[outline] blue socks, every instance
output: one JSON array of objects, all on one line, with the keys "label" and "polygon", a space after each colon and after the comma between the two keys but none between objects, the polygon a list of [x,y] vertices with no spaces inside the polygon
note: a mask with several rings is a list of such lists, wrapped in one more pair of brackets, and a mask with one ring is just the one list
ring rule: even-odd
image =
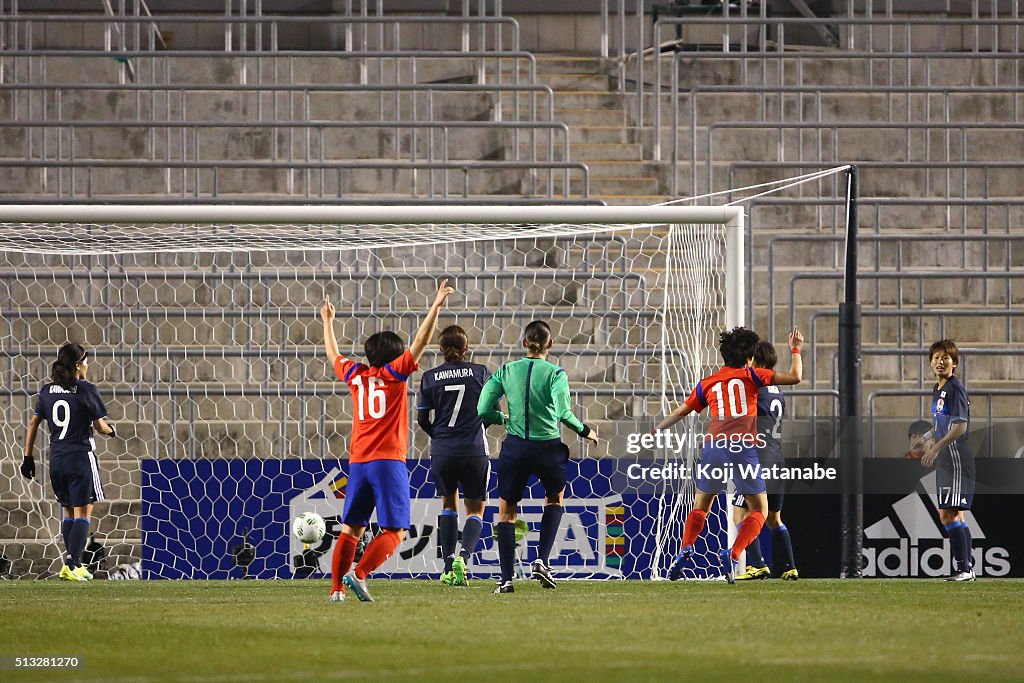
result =
[{"label": "blue socks", "polygon": [[951,553],[951,557],[953,565],[953,570],[957,572],[970,570],[970,555],[968,543],[969,533],[965,529],[966,525],[959,521],[955,521],[944,526],[950,539]]},{"label": "blue socks", "polygon": [[441,555],[444,560],[444,573],[450,572],[452,568],[452,560],[455,552],[458,530],[458,513],[453,510],[442,510],[438,518],[438,541],[441,551]]},{"label": "blue socks", "polygon": [[551,551],[564,510],[563,505],[545,505],[541,521],[540,536],[538,550],[538,559],[547,565]]},{"label": "blue socks", "polygon": [[965,522],[961,522],[961,526],[966,536],[967,553],[969,561],[969,565],[968,569],[973,569],[974,562],[973,555],[973,540],[969,525]]},{"label": "blue socks", "polygon": [[748,566],[761,568],[766,566],[766,564],[761,551],[759,537],[755,537],[746,549],[746,563]]},{"label": "blue socks", "polygon": [[475,515],[469,515],[466,520],[463,528],[460,554],[464,560],[468,561],[475,550],[481,534],[482,528],[482,521],[480,517]]},{"label": "blue socks", "polygon": [[61,531],[63,540],[66,550],[65,564],[71,568],[74,568],[71,549],[72,547],[71,540],[71,534],[74,518],[64,517],[61,524]]},{"label": "blue socks", "polygon": [[795,568],[795,563],[790,535],[786,526],[782,523],[779,527],[773,530],[773,543],[774,563],[776,566],[776,573],[780,574]]},{"label": "blue socks", "polygon": [[68,564],[73,570],[81,565],[82,554],[88,541],[89,529],[90,526],[88,518],[76,518],[71,522],[71,526],[65,541],[67,547],[69,558]]},{"label": "blue socks", "polygon": [[496,531],[502,584],[513,580],[516,547],[515,530],[515,524],[511,522],[500,522],[496,524]]}]

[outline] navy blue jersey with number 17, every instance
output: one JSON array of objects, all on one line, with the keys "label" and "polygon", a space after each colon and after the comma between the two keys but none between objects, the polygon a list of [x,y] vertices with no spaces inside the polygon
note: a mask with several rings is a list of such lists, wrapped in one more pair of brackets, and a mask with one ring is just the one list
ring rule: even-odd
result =
[{"label": "navy blue jersey with number 17", "polygon": [[461,361],[452,363],[447,363],[423,373],[417,401],[418,423],[431,437],[430,456],[488,456],[483,423],[477,413],[477,405],[482,388],[491,374],[483,365]]},{"label": "navy blue jersey with number 17", "polygon": [[70,390],[56,384],[46,384],[41,388],[35,410],[35,414],[47,421],[50,431],[50,459],[58,459],[64,456],[85,454],[95,449],[92,440],[92,422],[108,416],[106,408],[95,385],[83,380],[76,380],[75,384]]}]

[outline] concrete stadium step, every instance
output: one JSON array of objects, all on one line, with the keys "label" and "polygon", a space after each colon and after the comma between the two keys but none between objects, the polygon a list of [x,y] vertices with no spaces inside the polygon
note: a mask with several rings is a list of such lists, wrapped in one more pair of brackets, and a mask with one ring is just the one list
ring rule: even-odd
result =
[{"label": "concrete stadium step", "polygon": [[[695,106],[698,126],[727,121],[797,121],[837,123],[864,122],[924,123],[967,122],[1013,123],[1019,120],[1021,95],[1007,85],[1005,91],[941,92],[878,92],[876,88],[850,86],[847,92],[771,92],[724,92],[704,90],[693,93],[683,90],[677,100],[678,119],[682,125],[691,125]],[[672,120],[672,103],[671,94],[663,94],[658,101],[661,108],[662,124]],[[654,118],[653,101],[645,101],[646,113],[650,120]]]},{"label": "concrete stadium step", "polygon": [[[613,126],[626,127],[626,115],[624,110],[615,108],[599,108],[595,109],[579,108],[563,108],[555,107],[553,114],[554,120],[568,123],[571,128],[577,126]],[[513,120],[514,111],[505,109],[502,115],[507,120]]]},{"label": "concrete stadium step", "polygon": [[[899,233],[906,236],[932,238],[920,241],[900,241],[876,242],[869,239],[862,239],[859,253],[861,267],[867,269],[882,268],[890,271],[898,266],[915,273],[924,268],[939,269],[953,265],[968,270],[991,270],[994,277],[999,278],[999,273],[1010,268],[1024,269],[1024,255],[1016,253],[1015,247],[1024,246],[1024,235],[1004,241],[990,241],[972,240],[970,235],[959,233],[925,232],[923,224],[909,220],[906,229],[898,233],[894,231],[887,236],[896,237]],[[838,238],[833,241],[778,241],[771,247],[771,257],[775,267],[795,267],[813,271],[833,268],[838,272],[844,265],[844,241]],[[750,258],[756,272],[762,272],[769,261],[769,244],[774,236],[783,236],[783,230],[773,231],[769,234],[755,235]],[[763,223],[751,221],[755,228],[765,227]],[[786,238],[798,238],[802,235],[789,233]],[[948,207],[938,207],[945,211]]]},{"label": "concrete stadium step", "polygon": [[[636,97],[630,94],[611,91],[604,89],[583,91],[567,90],[554,90],[554,105],[556,110],[563,109],[612,109],[623,110]],[[521,115],[530,112],[529,103],[521,101],[518,106]]]},{"label": "concrete stadium step", "polygon": [[[886,396],[876,398],[874,404],[876,417],[908,418],[902,435],[911,421],[919,419],[928,399],[917,396]],[[980,418],[989,416],[988,403],[981,395],[986,389],[1019,389],[1019,382],[995,382],[974,380],[967,383],[967,387],[971,400],[972,429],[984,429],[985,422]],[[1011,418],[1018,422],[1024,408],[1024,397],[1010,396],[1002,396],[992,402],[991,416],[999,418]],[[905,383],[901,385],[889,382],[865,381],[863,387],[865,399],[876,391],[884,390],[916,388],[916,382],[911,388]],[[925,377],[925,391],[929,396],[933,379]],[[904,441],[898,446],[905,451]],[[1003,456],[1013,456],[1011,452]]]},{"label": "concrete stadium step", "polygon": [[588,165],[591,180],[609,177],[626,178],[656,178],[660,179],[667,174],[667,164],[659,162],[645,162],[625,160],[606,160],[580,157]]},{"label": "concrete stadium step", "polygon": [[[629,196],[642,195],[659,195],[664,193],[665,183],[655,176],[643,177],[605,177],[590,175],[590,196],[597,197],[625,195]],[[574,195],[582,193],[583,188],[583,181],[574,179],[570,183],[569,193]],[[561,180],[556,178],[555,185],[556,193],[563,194],[565,189]]]},{"label": "concrete stadium step", "polygon": [[[865,306],[890,306],[915,307],[920,304],[925,306],[968,305],[995,310],[1007,308],[1024,293],[1024,278],[1019,277],[1022,271],[1008,275],[991,272],[985,277],[916,278],[915,271],[882,271],[887,279],[871,278],[872,272],[861,272],[861,299]],[[777,268],[775,284],[777,294],[788,300],[790,286],[795,276],[806,275],[813,276],[835,274],[835,279],[802,279],[796,283],[796,294],[801,304],[809,305],[839,301],[835,296],[841,291],[841,271],[818,269],[809,272],[806,267],[795,266]],[[916,274],[935,276],[935,269],[919,270]],[[989,283],[983,287],[983,280]]]},{"label": "concrete stadium step", "polygon": [[[63,196],[96,197],[128,195],[155,196],[177,195],[190,196],[194,194],[226,196],[262,193],[304,196],[307,190],[313,198],[320,196],[321,189],[326,196],[357,194],[402,194],[415,186],[421,196],[430,190],[427,171],[421,171],[414,186],[414,170],[404,169],[354,167],[338,170],[309,170],[281,168],[222,168],[201,170],[197,192],[194,170],[125,167],[113,168],[76,169],[73,187],[69,169],[62,170],[64,181]],[[527,181],[528,169],[470,169],[468,188],[469,194],[490,195],[517,195],[539,193],[541,186],[532,191]],[[42,172],[38,169],[0,168],[0,177],[11,194],[30,194],[45,195],[55,191],[58,185],[58,170],[50,169],[46,174],[50,190],[43,188]],[[433,171],[435,192],[440,195],[446,185],[450,194],[461,195],[466,185],[463,169]]]},{"label": "concrete stadium step", "polygon": [[[498,157],[513,140],[513,132],[496,128],[452,128],[447,130],[410,127],[388,128],[354,126],[345,128],[298,127],[289,129],[261,126],[191,129],[184,123],[181,128],[172,129],[112,126],[77,128],[73,141],[75,157],[86,159],[190,160],[195,158],[194,147],[197,139],[202,160],[338,160],[391,158],[406,159],[424,159],[447,143],[447,157],[452,158],[481,159]],[[0,138],[0,158],[24,158],[40,156],[44,138],[53,135],[40,130],[13,125],[5,126]],[[526,153],[535,148],[546,157],[549,149],[546,132],[540,131],[533,144],[522,143],[521,148]]]},{"label": "concrete stadium step", "polygon": [[[865,130],[839,127],[835,132],[829,123],[806,129],[790,129],[784,126],[757,126],[733,128],[718,128],[698,127],[696,140],[698,159],[712,158],[717,161],[749,161],[753,160],[782,161],[812,160],[824,162],[832,158],[849,160],[897,162],[906,161],[932,162],[941,161],[965,161],[967,145],[961,150],[958,130],[938,131],[887,129],[883,125],[867,134]],[[997,142],[999,131],[993,128],[970,131],[967,136],[973,154],[990,161],[1013,161],[1011,152]],[[688,157],[689,153],[685,139],[680,144]]]},{"label": "concrete stadium step", "polygon": [[[906,344],[927,345],[944,335],[965,346],[989,345],[998,340],[1017,339],[1024,333],[1024,317],[995,314],[989,318],[975,315],[977,306],[966,306],[958,310],[950,305],[939,309],[901,317],[888,317],[864,316],[865,343],[878,344]],[[817,343],[837,343],[836,311],[841,298],[837,297],[832,305],[798,305],[795,314],[796,323],[805,333],[809,331],[811,315],[819,313],[815,332]],[[781,339],[791,326],[788,301],[777,301],[775,313],[775,331]],[[755,306],[753,325],[757,329],[767,329],[765,318],[768,312],[763,306]],[[820,314],[827,311],[830,315],[825,318]],[[957,316],[959,310],[966,314]]]},{"label": "concrete stadium step", "polygon": [[620,125],[576,125],[570,126],[570,143],[575,146],[577,144],[632,144],[640,142],[639,138],[641,134],[634,130]]},{"label": "concrete stadium step", "polygon": [[[1019,225],[1024,221],[1024,207],[1008,203],[1001,206],[999,198],[992,198],[993,206],[961,204],[954,198],[947,203],[920,196],[911,196],[899,204],[889,201],[892,197],[876,197],[862,194],[860,198],[862,208],[871,212],[872,218],[890,234],[927,234],[931,231],[941,231],[951,235],[988,232],[995,234],[1006,232],[1008,227]],[[827,233],[836,222],[833,205],[799,205],[798,204],[760,204],[752,207],[748,216],[755,236],[761,228],[784,232],[794,227],[822,227]],[[944,185],[944,173],[936,172],[928,174],[924,181],[933,186],[941,180]],[[891,179],[897,175],[897,170],[879,170]],[[970,188],[983,181],[979,178],[968,178]],[[994,221],[993,210],[998,205],[999,220]],[[864,175],[875,174],[875,168]],[[1002,249],[993,245],[989,250]],[[971,248],[980,248],[974,243]]]},{"label": "concrete stadium step", "polygon": [[[642,149],[640,144],[636,143],[570,143],[569,156],[571,160],[579,160],[589,164],[593,162],[614,161],[625,161],[642,162]],[[553,147],[554,159],[565,159],[565,150],[563,145],[557,144]],[[528,158],[532,148],[540,146],[522,144],[520,148],[520,158]]]},{"label": "concrete stadium step", "polygon": [[[1008,55],[1005,59],[964,59],[952,54],[948,57],[932,58],[914,57],[886,60],[867,60],[799,55],[773,58],[758,64],[754,58],[730,57],[679,57],[680,87],[690,88],[703,84],[742,84],[743,62],[747,62],[748,84],[774,84],[801,85],[829,84],[865,88],[882,85],[927,84],[937,87],[944,85],[991,85],[1013,82],[1016,65],[1013,57]],[[663,82],[667,84],[674,55],[662,55]],[[647,74],[653,74],[654,67],[650,65]]]},{"label": "concrete stadium step", "polygon": [[[409,58],[377,58],[362,60],[354,55],[340,54],[336,57],[293,56],[286,59],[269,54],[260,57],[163,55],[159,57],[137,57],[132,59],[139,83],[163,82],[180,85],[262,83],[266,85],[279,84],[355,84],[360,82],[361,61],[366,61],[369,82],[387,82],[409,62]],[[121,82],[124,66],[109,55],[95,53],[71,57],[46,56],[45,78],[40,79],[38,73],[29,73],[28,59],[16,58],[9,67],[14,83],[33,82],[51,84],[117,84]],[[425,83],[473,79],[478,60],[467,57],[417,56],[414,81],[411,70],[403,82]],[[520,68],[524,74],[527,61],[519,60]]]},{"label": "concrete stadium step", "polygon": [[[578,92],[597,91],[608,91],[610,86],[609,76],[602,73],[580,72],[568,72],[546,71],[537,73],[537,81],[548,85],[557,91],[563,92],[570,91]],[[547,67],[547,61],[541,61],[538,66]]]},{"label": "concrete stadium step", "polygon": [[[34,117],[54,121],[129,121],[140,120],[238,122],[268,120],[294,120],[298,122],[309,120],[342,121],[375,120],[415,120],[414,109],[426,110],[427,94],[411,92],[389,95],[371,91],[315,91],[301,97],[286,93],[276,93],[253,88],[232,91],[188,90],[177,92],[170,96],[118,89],[68,89],[63,91],[59,103],[52,96],[43,104],[38,101]],[[432,92],[433,120],[475,121],[488,119],[493,106],[493,94],[482,90],[465,92]],[[24,108],[27,101],[24,94],[5,91],[0,93],[0,111],[12,113],[16,97]],[[426,120],[425,111],[417,117]]]},{"label": "concrete stadium step", "polygon": [[[869,172],[862,172],[859,186],[862,197],[946,198],[947,170],[929,169],[910,165],[905,167],[872,167]],[[957,194],[968,197],[985,197],[994,199],[1015,197],[1024,177],[1024,167],[1009,167],[986,173],[984,168],[968,169],[964,171],[953,170],[948,173],[948,182],[957,184]],[[791,168],[758,167],[754,168],[735,168],[730,176],[730,166],[744,162],[742,153],[737,153],[734,161],[724,161],[716,154],[715,160],[711,164],[713,173],[723,184],[730,181],[733,188],[774,181],[793,176],[796,172]],[[707,183],[707,165],[701,156],[696,170],[699,191],[703,191]],[[690,171],[688,163],[679,167],[680,187],[685,194],[690,188]],[[870,159],[855,155],[835,164],[846,163],[889,161],[896,162],[900,159]],[[761,156],[762,161],[779,162],[778,154],[765,158]],[[814,164],[828,163],[828,158]],[[746,160],[759,158],[753,154]],[[770,144],[762,139],[761,146]],[[813,157],[804,155],[804,161]],[[919,161],[926,163],[922,157]]]},{"label": "concrete stadium step", "polygon": [[542,73],[549,74],[577,74],[581,73],[596,74],[604,72],[604,66],[601,58],[592,56],[549,53],[537,53],[536,58],[538,74]]}]

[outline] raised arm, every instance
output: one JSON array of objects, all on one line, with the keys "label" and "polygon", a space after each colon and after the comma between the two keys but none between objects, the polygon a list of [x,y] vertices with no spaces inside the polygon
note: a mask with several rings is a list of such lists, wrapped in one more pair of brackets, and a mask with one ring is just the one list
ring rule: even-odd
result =
[{"label": "raised arm", "polygon": [[789,372],[784,373],[780,372],[775,372],[773,383],[777,385],[794,385],[801,382],[803,369],[801,355],[800,351],[804,341],[804,337],[798,328],[794,328],[788,337],[788,341],[791,352],[791,363]]},{"label": "raised arm", "polygon": [[443,279],[440,284],[435,299],[427,313],[426,317],[420,326],[409,349],[412,359],[418,363],[425,349],[436,331],[437,319],[441,308],[448,296],[455,291],[452,287],[448,286],[448,279]]},{"label": "raised arm", "polygon": [[321,317],[323,321],[324,335],[324,344],[327,358],[332,367],[337,359],[341,355],[339,349],[333,326],[336,313],[334,305],[330,302],[328,297],[325,297],[320,310]]}]

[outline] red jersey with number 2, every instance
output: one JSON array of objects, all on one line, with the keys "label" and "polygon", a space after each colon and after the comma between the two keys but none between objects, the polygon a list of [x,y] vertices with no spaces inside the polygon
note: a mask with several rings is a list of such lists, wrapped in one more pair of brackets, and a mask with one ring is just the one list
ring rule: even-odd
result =
[{"label": "red jersey with number 2", "polygon": [[408,447],[409,428],[408,413],[407,379],[419,366],[407,349],[401,356],[380,368],[376,368],[341,357],[337,358],[334,364],[334,370],[338,378],[348,384],[353,400],[353,425],[349,445],[350,463],[359,463],[380,460],[394,460],[405,461]]},{"label": "red jersey with number 2", "polygon": [[747,367],[741,368],[723,367],[708,377],[701,380],[684,403],[696,412],[701,412],[707,407],[710,420],[708,436],[724,435],[728,436],[757,435],[757,393],[760,388],[774,383],[775,370]]}]

